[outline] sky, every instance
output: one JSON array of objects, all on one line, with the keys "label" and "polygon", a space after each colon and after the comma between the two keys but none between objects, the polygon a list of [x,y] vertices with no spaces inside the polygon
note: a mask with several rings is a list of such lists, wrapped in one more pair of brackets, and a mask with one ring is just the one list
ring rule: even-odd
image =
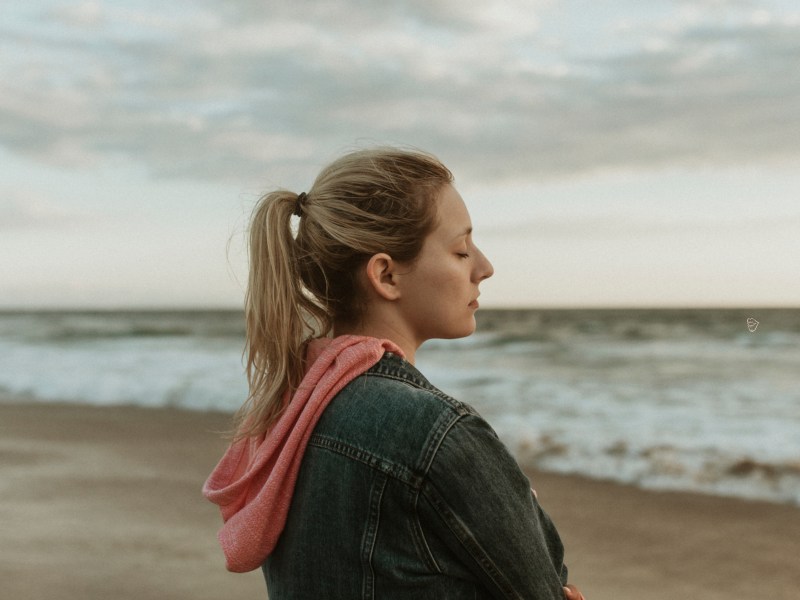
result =
[{"label": "sky", "polygon": [[794,0],[591,1],[587,0],[411,0],[406,2],[273,0],[71,1],[28,0],[5,7],[0,25],[0,308],[98,308],[241,307],[247,271],[245,239],[249,213],[260,195],[278,187],[304,192],[324,165],[349,150],[383,144],[418,147],[436,154],[450,169],[472,215],[476,242],[494,263],[495,276],[481,286],[483,307],[709,307],[800,306],[800,5]]}]

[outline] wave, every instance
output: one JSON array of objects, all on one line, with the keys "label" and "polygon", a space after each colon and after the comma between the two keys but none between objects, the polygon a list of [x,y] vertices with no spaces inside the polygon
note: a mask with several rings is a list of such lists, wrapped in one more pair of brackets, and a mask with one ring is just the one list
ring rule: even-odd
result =
[{"label": "wave", "polygon": [[[525,466],[611,479],[645,487],[692,490],[799,504],[800,398],[796,375],[800,357],[800,310],[758,310],[623,311],[579,310],[479,311],[479,333],[462,340],[436,340],[425,344],[417,354],[417,365],[435,386],[472,405],[485,416]],[[241,311],[135,312],[86,312],[74,313],[0,313],[0,390],[17,397],[108,405],[170,406],[188,409],[234,411],[246,397],[247,388],[242,359],[244,324]],[[761,322],[756,333],[747,330],[746,319],[751,315]]]},{"label": "wave", "polygon": [[510,435],[503,436],[522,465],[527,468],[603,479],[655,490],[688,491],[789,504],[800,506],[800,461],[791,458],[772,461],[753,456],[728,454],[713,448],[702,451],[677,445],[660,444],[636,449],[630,448],[628,442],[620,441],[607,445],[598,452],[587,451],[585,447],[573,446],[550,433],[538,436],[521,438]]}]

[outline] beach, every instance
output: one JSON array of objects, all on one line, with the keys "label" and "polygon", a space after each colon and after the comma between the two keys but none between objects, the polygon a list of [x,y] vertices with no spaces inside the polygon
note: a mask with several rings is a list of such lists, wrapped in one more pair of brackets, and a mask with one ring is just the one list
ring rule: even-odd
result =
[{"label": "beach", "polygon": [[[2,516],[0,571],[4,598],[61,599],[266,598],[262,573],[228,574],[215,536],[221,522],[217,507],[204,500],[199,488],[225,449],[226,441],[218,434],[229,425],[230,414],[162,408],[114,407],[13,401],[0,398],[0,509]],[[610,482],[536,472],[529,473],[542,504],[557,524],[564,540],[571,581],[579,586],[589,600],[661,599],[797,598],[800,587],[800,507],[688,493],[646,491]]]}]

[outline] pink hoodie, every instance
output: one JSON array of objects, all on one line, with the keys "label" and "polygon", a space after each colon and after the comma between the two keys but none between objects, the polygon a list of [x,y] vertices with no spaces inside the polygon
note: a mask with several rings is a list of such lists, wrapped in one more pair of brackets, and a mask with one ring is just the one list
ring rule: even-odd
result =
[{"label": "pink hoodie", "polygon": [[329,402],[345,385],[377,363],[387,350],[404,357],[402,350],[391,341],[362,336],[346,335],[332,339],[324,338],[312,340],[308,347],[306,359],[306,374],[285,410],[266,435],[242,439],[232,443],[203,486],[203,494],[212,502],[219,505],[224,523],[218,536],[226,558],[227,569],[234,572],[246,572],[258,568],[273,550],[285,525],[300,465],[311,433]]}]

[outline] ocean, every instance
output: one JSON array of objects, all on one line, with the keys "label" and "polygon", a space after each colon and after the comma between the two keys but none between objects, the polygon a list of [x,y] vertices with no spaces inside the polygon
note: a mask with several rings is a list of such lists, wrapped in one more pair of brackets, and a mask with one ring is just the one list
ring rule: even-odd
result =
[{"label": "ocean", "polygon": [[[608,479],[653,489],[692,491],[800,505],[800,309],[751,309],[479,310],[477,334],[462,340],[426,342],[417,354],[417,366],[438,388],[472,405],[488,420],[523,465],[542,470]],[[0,397],[26,402],[62,402],[227,411],[235,410],[247,394],[242,359],[244,325],[239,311],[192,311],[136,312],[0,312]]]}]

